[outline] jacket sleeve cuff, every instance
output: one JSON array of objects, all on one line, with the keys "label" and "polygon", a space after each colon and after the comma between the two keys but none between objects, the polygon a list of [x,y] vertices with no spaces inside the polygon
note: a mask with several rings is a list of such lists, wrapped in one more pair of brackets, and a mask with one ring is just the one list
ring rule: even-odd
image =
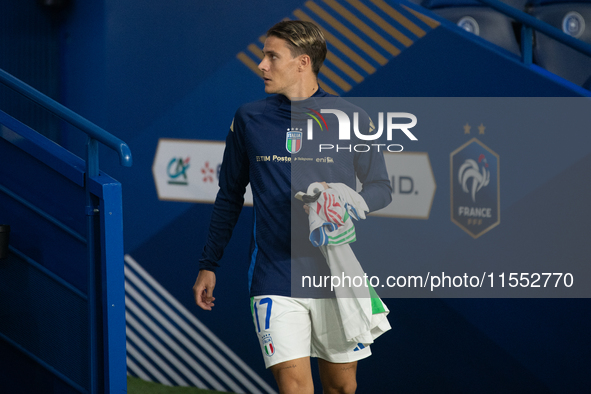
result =
[{"label": "jacket sleeve cuff", "polygon": [[209,271],[216,272],[216,271],[219,266],[220,265],[216,263],[211,261],[205,260],[199,260],[199,270],[207,270]]}]

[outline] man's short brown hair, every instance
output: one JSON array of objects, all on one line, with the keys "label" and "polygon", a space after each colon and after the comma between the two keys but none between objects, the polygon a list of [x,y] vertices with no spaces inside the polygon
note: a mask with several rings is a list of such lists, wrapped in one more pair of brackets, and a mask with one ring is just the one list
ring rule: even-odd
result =
[{"label": "man's short brown hair", "polygon": [[310,56],[312,64],[312,70],[317,76],[325,59],[327,51],[326,42],[322,31],[313,23],[299,20],[293,21],[283,21],[276,24],[268,30],[267,37],[272,36],[282,39],[286,41],[293,57],[299,56],[303,54]]}]

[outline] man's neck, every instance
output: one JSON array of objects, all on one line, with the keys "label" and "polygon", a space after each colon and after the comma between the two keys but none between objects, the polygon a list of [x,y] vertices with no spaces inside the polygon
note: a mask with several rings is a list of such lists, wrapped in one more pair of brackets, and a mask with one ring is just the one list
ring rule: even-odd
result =
[{"label": "man's neck", "polygon": [[315,77],[314,80],[309,81],[300,85],[296,87],[291,91],[284,94],[290,101],[297,101],[306,99],[314,95],[319,89],[317,81]]}]

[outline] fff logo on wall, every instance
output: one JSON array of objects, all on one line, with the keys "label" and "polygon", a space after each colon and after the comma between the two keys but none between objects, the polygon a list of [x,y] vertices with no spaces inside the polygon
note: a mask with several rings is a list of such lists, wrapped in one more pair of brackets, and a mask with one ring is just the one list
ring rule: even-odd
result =
[{"label": "fff logo on wall", "polygon": [[500,223],[500,164],[499,155],[476,138],[473,138],[451,153],[450,157],[451,177],[451,220],[474,238],[479,237],[496,226]]}]

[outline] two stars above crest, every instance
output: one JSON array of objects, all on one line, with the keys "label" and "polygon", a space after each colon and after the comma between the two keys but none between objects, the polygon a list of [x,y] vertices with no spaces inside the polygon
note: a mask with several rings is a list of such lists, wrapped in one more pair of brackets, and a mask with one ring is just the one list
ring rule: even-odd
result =
[{"label": "two stars above crest", "polygon": [[[481,124],[479,127],[478,125],[479,135],[484,135],[485,133],[485,128],[486,128],[482,123]],[[463,128],[464,128],[464,134],[470,134],[471,126],[467,123],[466,124]]]}]

